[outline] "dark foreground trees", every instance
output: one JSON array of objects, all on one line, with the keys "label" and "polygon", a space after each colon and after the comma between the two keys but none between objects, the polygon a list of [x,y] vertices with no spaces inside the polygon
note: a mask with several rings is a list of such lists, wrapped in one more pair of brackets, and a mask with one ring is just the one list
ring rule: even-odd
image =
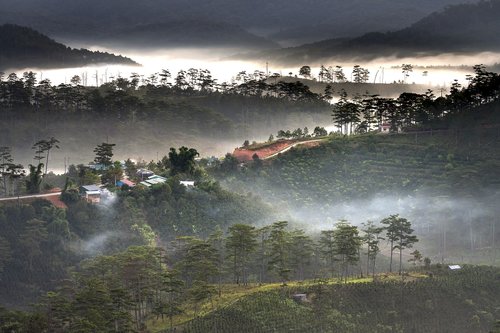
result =
[{"label": "dark foreground trees", "polygon": [[[219,230],[205,239],[193,236],[181,236],[162,247],[157,247],[148,240],[141,241],[150,245],[130,246],[125,250],[111,254],[92,257],[77,264],[68,279],[52,292],[46,293],[29,321],[40,331],[69,332],[131,332],[145,330],[148,318],[163,318],[169,322],[170,328],[174,326],[173,318],[184,311],[186,302],[194,304],[192,315],[196,318],[200,313],[202,303],[213,308],[217,295],[223,296],[224,288],[220,288],[220,283],[246,284],[250,282],[269,282],[280,281],[284,286],[292,278],[300,279],[333,276],[328,273],[324,274],[322,268],[337,274],[341,281],[346,281],[351,275],[358,275],[361,247],[366,246],[369,259],[375,261],[382,228],[368,222],[361,238],[359,228],[341,219],[332,230],[323,231],[317,243],[314,236],[307,235],[303,230],[291,228],[287,221],[279,221],[258,230],[253,226],[245,224],[234,224],[228,228],[227,233]],[[19,244],[13,247],[5,238],[0,238],[1,257],[0,266],[12,261],[12,254],[22,253],[29,272],[38,272],[36,265],[44,260],[48,245],[60,250],[69,239],[68,231],[64,232],[65,211],[44,207],[42,220],[31,218],[20,231]],[[393,215],[384,220],[393,222],[390,233],[396,235],[393,248],[402,250],[409,247],[413,239],[406,220]],[[34,276],[26,281],[35,281]],[[127,205],[133,205],[129,199]],[[131,229],[137,229],[137,223]],[[57,241],[59,246],[52,245]]]}]

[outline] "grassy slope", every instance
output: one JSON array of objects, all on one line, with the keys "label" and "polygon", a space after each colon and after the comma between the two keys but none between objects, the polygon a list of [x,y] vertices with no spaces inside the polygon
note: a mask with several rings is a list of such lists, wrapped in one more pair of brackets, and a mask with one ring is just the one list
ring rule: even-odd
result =
[{"label": "grassy slope", "polygon": [[[182,326],[184,332],[307,332],[488,332],[500,317],[499,301],[500,297],[500,270],[497,268],[469,266],[460,271],[450,271],[446,268],[432,268],[432,278],[421,274],[411,274],[402,284],[398,276],[380,276],[375,283],[366,280],[356,280],[348,284],[311,282],[307,283],[292,283],[283,288],[278,284],[250,287],[246,289],[230,287],[224,289],[223,298],[212,305],[208,302],[202,305],[198,317]],[[299,304],[291,300],[291,295],[298,292],[308,294],[308,302]],[[176,325],[193,316],[192,307],[181,317],[176,318]],[[156,323],[154,331],[159,331],[168,326],[167,321]]]},{"label": "grassy slope", "polygon": [[398,135],[363,135],[350,138],[336,137],[318,147],[308,148],[297,148],[275,159],[271,165],[265,167],[258,172],[243,172],[234,177],[223,177],[224,183],[233,189],[251,190],[262,194],[267,198],[278,196],[286,201],[299,203],[307,206],[317,200],[327,199],[331,202],[340,202],[381,193],[389,194],[394,191],[412,193],[424,189],[431,189],[436,195],[461,192],[469,195],[472,187],[473,191],[481,190],[476,185],[486,187],[495,185],[495,180],[499,179],[500,153],[499,128],[439,131]]},{"label": "grassy slope", "polygon": [[[245,299],[246,297],[250,297],[264,293],[272,293],[277,291],[284,290],[281,283],[269,283],[261,285],[255,283],[251,283],[246,286],[241,285],[223,284],[220,297],[216,296],[211,300],[203,302],[202,304],[197,304],[191,301],[185,302],[182,307],[183,313],[174,317],[174,326],[180,327],[187,324],[192,321],[194,317],[198,317],[202,318],[222,309],[230,307]],[[147,326],[154,332],[161,332],[165,327],[169,325],[168,319],[163,320],[160,318],[152,318]],[[306,281],[296,281],[288,283],[287,288],[310,288],[317,284],[318,281],[308,280]],[[373,280],[370,278],[354,278],[349,280],[349,284],[356,283],[367,283]],[[339,283],[338,279],[321,280],[326,285],[331,285]]]}]

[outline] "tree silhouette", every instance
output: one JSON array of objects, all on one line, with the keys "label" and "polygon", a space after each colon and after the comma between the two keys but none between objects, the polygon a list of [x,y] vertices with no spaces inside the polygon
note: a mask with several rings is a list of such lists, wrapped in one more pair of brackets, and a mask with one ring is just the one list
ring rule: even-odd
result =
[{"label": "tree silhouette", "polygon": [[196,156],[200,156],[196,149],[192,148],[188,148],[184,146],[179,148],[179,153],[175,148],[171,147],[168,156],[170,161],[171,167],[170,173],[173,175],[180,173],[185,173],[192,174],[194,170],[195,166],[195,162],[194,160]]},{"label": "tree silhouette", "polygon": [[96,158],[95,156],[94,161],[96,164],[100,164],[106,167],[112,166],[113,147],[117,145],[115,144],[111,144],[107,143],[103,143],[99,145],[94,149],[94,153],[96,153]]},{"label": "tree silhouette", "polygon": [[302,66],[299,70],[299,75],[300,75],[307,79],[310,78],[311,78],[311,67],[306,65],[304,66]]}]

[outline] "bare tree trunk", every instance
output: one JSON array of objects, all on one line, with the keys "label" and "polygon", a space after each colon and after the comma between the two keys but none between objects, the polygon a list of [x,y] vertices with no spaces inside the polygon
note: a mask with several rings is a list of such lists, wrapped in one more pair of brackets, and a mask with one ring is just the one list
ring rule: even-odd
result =
[{"label": "bare tree trunk", "polygon": [[403,274],[402,273],[402,249],[400,246],[399,253],[399,261],[400,259],[399,266],[399,275]]},{"label": "bare tree trunk", "polygon": [[393,241],[391,241],[390,257],[390,272],[392,272],[393,255]]},{"label": "bare tree trunk", "polygon": [[48,170],[48,163],[50,151],[50,149],[47,150],[46,160],[45,167],[45,171],[44,175],[46,175]]},{"label": "bare tree trunk", "polygon": [[369,276],[369,272],[370,260],[370,251],[368,248],[367,253],[367,258],[366,273],[367,277]]},{"label": "bare tree trunk", "polygon": [[376,257],[373,258],[372,274],[373,278],[375,277],[376,260]]}]

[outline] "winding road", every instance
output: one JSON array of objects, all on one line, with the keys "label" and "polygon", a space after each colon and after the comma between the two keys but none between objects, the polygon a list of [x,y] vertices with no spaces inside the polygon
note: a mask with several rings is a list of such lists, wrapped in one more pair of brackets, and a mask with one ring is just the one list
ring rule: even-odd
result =
[{"label": "winding road", "polygon": [[0,198],[0,201],[7,201],[18,200],[33,198],[41,198],[55,196],[60,196],[62,192],[56,192],[52,193],[41,194],[27,195],[10,197]]},{"label": "winding road", "polygon": [[261,159],[269,159],[274,157],[289,150],[294,147],[300,145],[316,142],[320,142],[325,140],[323,139],[313,139],[315,140],[301,141],[297,142],[277,152],[263,158]]}]

